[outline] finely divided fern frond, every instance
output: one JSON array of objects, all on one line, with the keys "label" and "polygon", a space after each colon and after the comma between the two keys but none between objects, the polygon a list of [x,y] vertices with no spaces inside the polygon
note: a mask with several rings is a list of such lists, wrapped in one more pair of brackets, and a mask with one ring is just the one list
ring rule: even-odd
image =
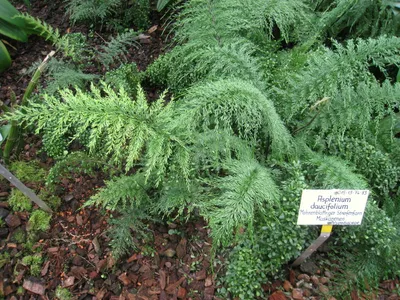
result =
[{"label": "finely divided fern frond", "polygon": [[[79,89],[75,92],[68,90],[60,91],[62,102],[56,97],[45,95],[45,101],[41,103],[34,103],[11,116],[9,118],[29,125],[36,124],[38,133],[50,123],[54,125],[53,134],[63,136],[70,131],[75,132],[74,140],[83,134],[89,133],[89,141],[86,145],[91,153],[100,153],[110,158],[110,162],[119,166],[123,165],[128,172],[143,156],[143,152],[146,148],[148,158],[144,162],[147,167],[146,176],[148,177],[154,172],[160,176],[161,172],[165,170],[168,160],[175,152],[179,153],[179,148],[183,147],[178,138],[174,135],[170,124],[173,114],[173,101],[166,105],[162,97],[151,105],[147,103],[143,90],[139,88],[136,100],[132,101],[123,89],[117,93],[104,83],[102,91],[93,85],[90,93],[86,93]],[[183,168],[187,168],[185,162],[179,160],[178,164]]]},{"label": "finely divided fern frond", "polygon": [[251,231],[256,214],[261,214],[267,210],[275,206],[279,206],[279,190],[271,176],[270,171],[262,166],[256,161],[232,161],[225,166],[229,174],[227,177],[219,178],[215,184],[217,188],[221,190],[221,194],[212,199],[204,204],[202,214],[208,219],[214,244],[226,246],[230,245],[234,238],[234,233],[241,228]]},{"label": "finely divided fern frond", "polygon": [[276,112],[273,103],[259,90],[247,81],[232,79],[226,79],[195,86],[188,90],[185,97],[180,102],[179,108],[182,123],[189,127],[193,132],[206,132],[210,130],[222,131],[226,131],[248,141],[261,139],[264,140],[270,138],[272,153],[279,155],[289,154],[291,150],[291,137],[285,126]]},{"label": "finely divided fern frond", "polygon": [[106,45],[101,46],[101,51],[98,53],[100,62],[108,68],[113,63],[117,61],[126,61],[124,55],[127,51],[127,48],[133,46],[137,46],[137,34],[134,30],[130,30],[124,33],[120,34],[119,33],[116,37],[112,37],[110,41],[106,43]]}]

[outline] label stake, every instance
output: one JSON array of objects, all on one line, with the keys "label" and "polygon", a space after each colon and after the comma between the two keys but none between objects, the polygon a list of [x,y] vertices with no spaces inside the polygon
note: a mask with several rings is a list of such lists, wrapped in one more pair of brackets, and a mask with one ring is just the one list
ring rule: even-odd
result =
[{"label": "label stake", "polygon": [[328,239],[331,234],[333,225],[323,225],[321,229],[321,232],[319,237],[301,254],[295,261],[291,266],[296,267],[302,264],[304,260],[310,256],[313,253]]}]

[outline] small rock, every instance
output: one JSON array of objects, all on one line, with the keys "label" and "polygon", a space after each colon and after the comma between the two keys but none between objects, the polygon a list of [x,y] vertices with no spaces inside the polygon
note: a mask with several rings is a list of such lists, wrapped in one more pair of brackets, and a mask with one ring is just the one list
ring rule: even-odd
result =
[{"label": "small rock", "polygon": [[0,238],[1,238],[5,239],[8,235],[9,234],[9,230],[6,228],[0,228]]},{"label": "small rock", "polygon": [[174,255],[175,257],[176,251],[170,248],[166,250],[165,250],[163,254],[168,257],[172,258]]},{"label": "small rock", "polygon": [[170,268],[171,268],[172,265],[171,262],[165,262],[165,267]]},{"label": "small rock", "polygon": [[322,277],[319,279],[320,283],[325,284],[327,284],[329,282],[329,278],[325,277]]},{"label": "small rock", "polygon": [[324,275],[328,278],[332,278],[333,277],[332,273],[328,270],[327,269],[324,273]]},{"label": "small rock", "polygon": [[301,263],[300,269],[303,273],[307,273],[308,274],[313,275],[318,272],[318,268],[314,262],[311,261],[307,261],[302,264]]},{"label": "small rock", "polygon": [[321,284],[318,286],[319,291],[323,294],[328,294],[329,292],[329,291],[328,287],[325,286]]},{"label": "small rock", "polygon": [[178,300],[179,299],[185,299],[187,294],[187,292],[185,288],[181,287],[179,287],[177,295]]},{"label": "small rock", "polygon": [[0,217],[1,219],[5,219],[9,214],[10,213],[9,210],[6,209],[2,207],[0,207]]},{"label": "small rock", "polygon": [[35,294],[42,295],[42,297],[45,293],[45,287],[39,280],[32,278],[28,279],[25,279],[23,283],[23,288]]},{"label": "small rock", "polygon": [[12,228],[17,227],[22,224],[19,217],[13,214],[9,214],[5,219],[6,224],[10,227]]},{"label": "small rock", "polygon": [[296,300],[302,300],[303,298],[303,291],[300,289],[293,289],[292,294],[292,298]]},{"label": "small rock", "polygon": [[283,284],[283,287],[286,292],[287,292],[291,291],[293,287],[292,286],[290,282],[286,280],[285,280]]},{"label": "small rock", "polygon": [[338,300],[334,297],[329,297],[329,299],[327,300]]},{"label": "small rock", "polygon": [[309,282],[310,280],[310,276],[306,274],[300,274],[297,278],[300,280],[304,280],[305,282]]},{"label": "small rock", "polygon": [[316,285],[317,286],[318,286],[320,282],[319,281],[318,277],[314,275],[310,277],[312,278],[311,279],[312,283]]}]

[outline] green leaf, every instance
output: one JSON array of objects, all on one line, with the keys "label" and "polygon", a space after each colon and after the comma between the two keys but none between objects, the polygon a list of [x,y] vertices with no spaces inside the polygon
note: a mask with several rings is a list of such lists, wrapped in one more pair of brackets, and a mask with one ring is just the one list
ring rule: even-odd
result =
[{"label": "green leaf", "polygon": [[7,125],[1,126],[0,129],[0,145],[5,141],[9,134],[11,127],[11,125],[9,124]]},{"label": "green leaf", "polygon": [[25,31],[19,27],[2,19],[0,19],[0,34],[2,34],[8,37],[22,42],[26,42],[27,40],[27,35]]},{"label": "green leaf", "polygon": [[3,44],[0,39],[0,72],[1,72],[8,68],[11,64],[11,59],[7,49],[6,48],[4,44]]},{"label": "green leaf", "polygon": [[[9,1],[5,0],[0,0],[0,20],[2,20],[12,24],[18,27],[24,27],[25,24],[23,20],[19,19],[14,19],[15,16],[19,14],[18,10],[17,10],[11,5]],[[1,29],[1,24],[0,27]]]}]

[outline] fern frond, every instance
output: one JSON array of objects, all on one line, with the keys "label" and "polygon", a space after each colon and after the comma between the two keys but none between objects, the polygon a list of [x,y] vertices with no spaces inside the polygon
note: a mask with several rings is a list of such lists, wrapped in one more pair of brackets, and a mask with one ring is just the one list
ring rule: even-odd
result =
[{"label": "fern frond", "polygon": [[246,228],[251,232],[256,213],[262,213],[275,206],[278,206],[279,190],[271,176],[270,171],[262,166],[256,161],[233,161],[226,165],[227,170],[230,175],[217,180],[216,187],[221,190],[221,194],[208,202],[204,204],[202,214],[208,219],[214,245],[228,246],[234,239],[233,234],[242,227]]},{"label": "fern frond", "polygon": [[122,1],[120,0],[69,0],[67,6],[67,13],[70,14],[70,19],[73,24],[80,22],[102,22],[115,11],[116,8],[121,5]]},{"label": "fern frond", "polygon": [[[179,151],[173,149],[178,149],[184,147],[177,136],[175,136],[171,124],[174,102],[165,105],[163,96],[151,105],[147,103],[143,90],[139,87],[136,101],[132,101],[123,89],[117,93],[104,83],[102,91],[93,85],[90,93],[86,93],[79,89],[75,92],[68,90],[59,91],[63,102],[54,96],[44,95],[45,101],[41,103],[33,103],[29,106],[8,116],[9,120],[23,122],[27,125],[36,125],[36,132],[43,130],[49,123],[53,125],[53,134],[63,136],[70,131],[77,133],[71,139],[76,139],[83,134],[89,132],[89,138],[86,145],[91,153],[103,155],[110,158],[110,162],[119,166],[124,165],[127,171],[133,167],[142,158],[143,150],[147,149],[147,154],[153,157],[157,156],[158,162],[152,158],[145,162],[147,168],[145,176],[149,177],[154,172],[160,176],[165,169],[169,158]],[[184,160],[176,163],[183,168],[189,169]]]},{"label": "fern frond", "polygon": [[[375,100],[373,95],[378,89],[378,85],[374,75],[370,72],[369,67],[373,66],[379,68],[383,73],[387,75],[385,68],[388,65],[398,65],[397,57],[400,53],[400,38],[383,36],[376,39],[360,40],[348,40],[346,47],[335,42],[334,43],[336,50],[325,48],[312,54],[308,63],[298,74],[287,74],[288,84],[286,91],[281,91],[281,97],[278,101],[279,105],[285,105],[286,109],[283,118],[289,120],[294,117],[297,119],[305,119],[303,113],[311,107],[315,107],[324,111],[325,105],[316,105],[323,99],[330,100],[325,102],[339,107],[348,106],[356,101],[362,101],[359,97],[366,96],[370,97],[370,102],[374,105],[383,99],[379,97]],[[379,94],[395,94],[398,88],[392,89],[385,83],[384,88]],[[360,122],[368,122],[369,118],[364,121],[361,118]],[[382,105],[386,105],[387,101],[383,101]],[[360,105],[357,110],[364,109]],[[364,92],[365,88],[371,92]],[[370,106],[368,110],[374,110]],[[289,99],[290,105],[286,104]]]},{"label": "fern frond", "polygon": [[145,176],[141,173],[136,173],[135,175],[118,177],[106,182],[106,187],[101,189],[98,193],[90,198],[84,205],[89,206],[94,205],[99,206],[105,209],[125,211],[125,210],[140,206],[142,201],[143,203],[149,202],[149,197],[146,190],[147,189]]},{"label": "fern frond", "polygon": [[272,102],[262,93],[258,89],[248,82],[235,79],[226,79],[200,85],[194,87],[188,91],[185,97],[181,100],[178,108],[180,112],[181,118],[180,122],[195,132],[205,132],[211,130],[220,130],[229,132],[249,141],[253,140],[270,138],[272,152],[279,155],[291,153],[291,137],[276,111]]},{"label": "fern frond", "polygon": [[119,33],[116,37],[112,37],[110,41],[106,43],[107,44],[100,47],[102,51],[98,53],[100,62],[108,68],[113,63],[117,61],[126,60],[123,53],[126,53],[128,47],[133,46],[137,47],[138,43],[137,42],[137,34],[134,30],[130,30],[124,33],[120,34]]},{"label": "fern frond", "polygon": [[363,177],[355,173],[355,169],[351,166],[344,160],[334,157],[315,154],[306,162],[315,169],[315,172],[313,180],[313,186],[324,189],[367,189],[368,185]]},{"label": "fern frond", "polygon": [[315,7],[316,11],[322,12],[317,27],[322,34],[329,33],[330,37],[335,37],[345,30],[349,31],[351,36],[356,37],[374,37],[385,34],[395,35],[399,33],[400,27],[400,19],[397,15],[393,13],[392,6],[390,1],[384,0],[371,1],[367,0],[332,0],[330,1],[316,1]]},{"label": "fern frond", "polygon": [[40,36],[46,39],[46,40],[50,40],[53,44],[57,44],[61,37],[59,32],[58,29],[55,29],[51,26],[45,22],[26,13],[24,14],[19,14],[14,17],[15,18],[23,20],[25,23],[25,30],[30,34],[35,34]]}]

